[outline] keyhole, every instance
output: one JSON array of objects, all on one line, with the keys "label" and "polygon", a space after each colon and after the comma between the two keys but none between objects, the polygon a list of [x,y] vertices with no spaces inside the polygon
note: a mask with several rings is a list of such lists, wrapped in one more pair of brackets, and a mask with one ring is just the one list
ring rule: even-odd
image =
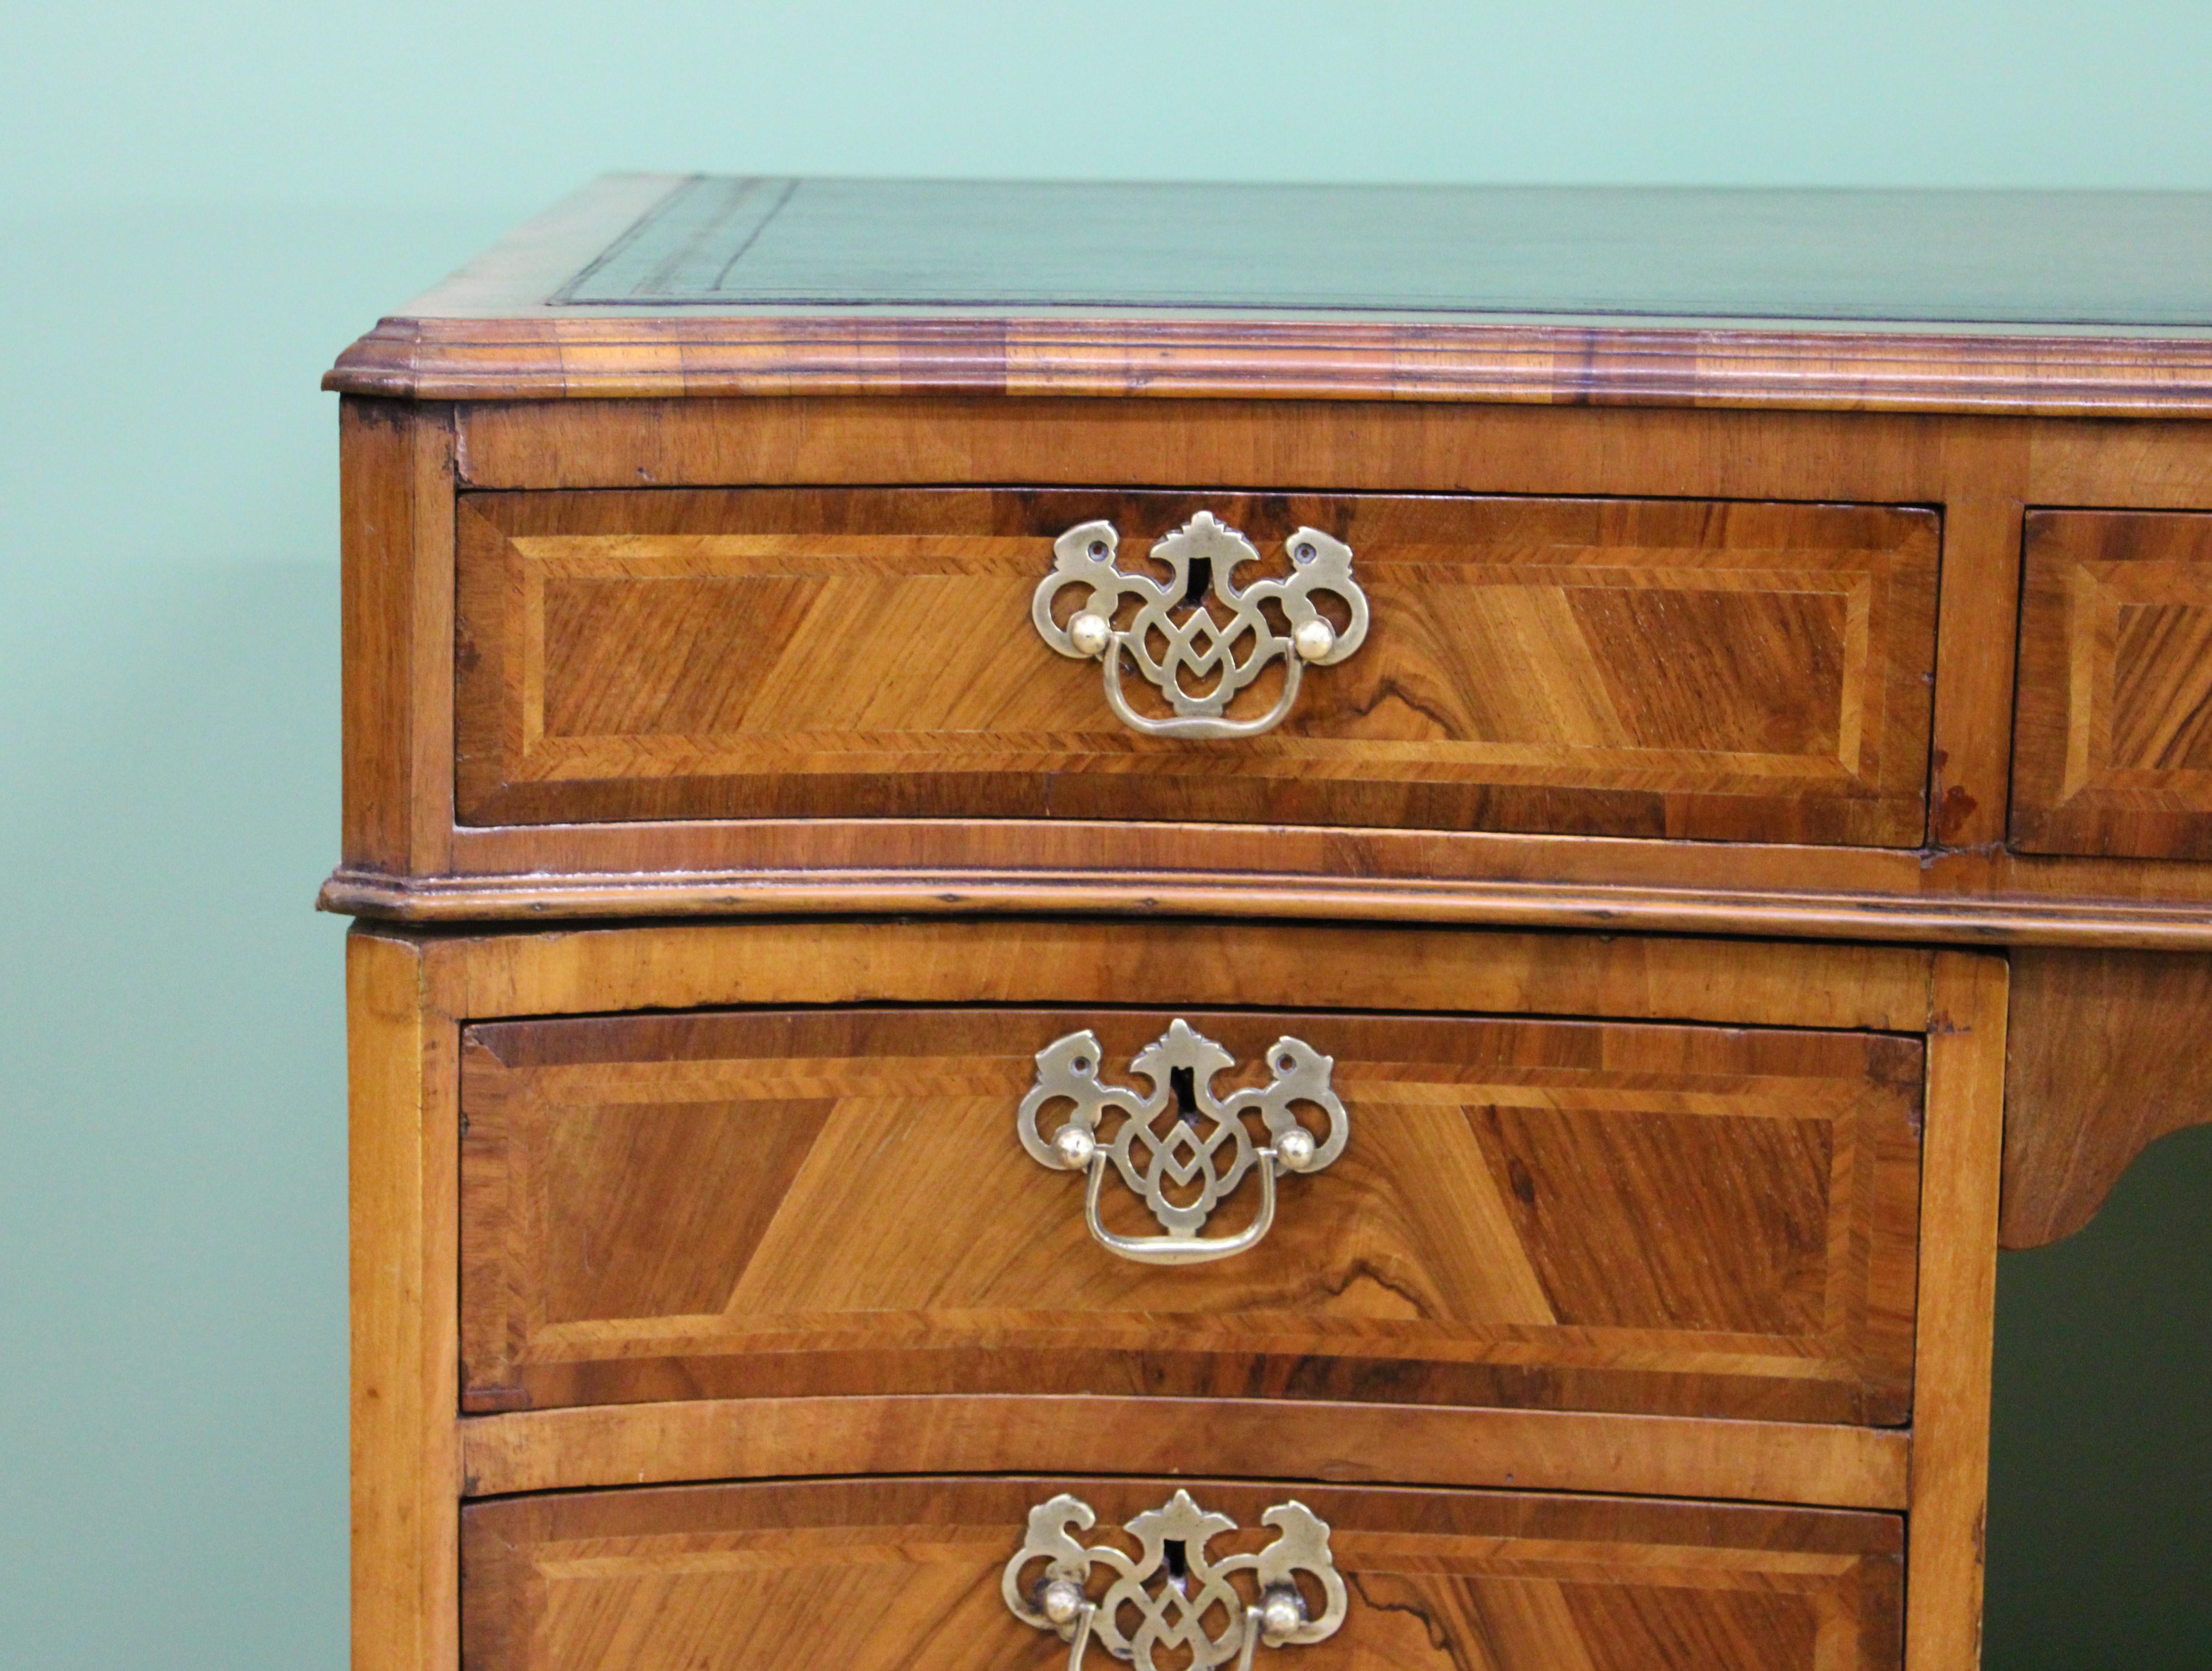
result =
[{"label": "keyhole", "polygon": [[1197,607],[1202,604],[1212,585],[1211,559],[1200,554],[1188,559],[1187,568],[1187,584],[1182,603],[1183,607]]},{"label": "keyhole", "polygon": [[[1188,1571],[1185,1542],[1179,1540],[1165,1540],[1163,1546],[1168,1581],[1179,1591],[1187,1591]],[[1185,1072],[1188,1070],[1176,1070]]]},{"label": "keyhole", "polygon": [[[1196,1097],[1194,1070],[1188,1066],[1170,1068],[1170,1086],[1177,1103],[1181,1122],[1194,1128],[1197,1125],[1199,1112]],[[1170,1548],[1180,1548],[1180,1545],[1170,1545]]]}]

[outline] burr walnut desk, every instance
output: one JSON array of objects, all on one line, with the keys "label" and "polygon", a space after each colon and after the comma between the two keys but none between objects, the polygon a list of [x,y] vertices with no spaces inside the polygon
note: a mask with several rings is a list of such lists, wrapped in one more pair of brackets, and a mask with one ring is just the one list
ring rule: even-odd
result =
[{"label": "burr walnut desk", "polygon": [[2078,1228],[2143,1144],[2212,1111],[2196,1060],[2212,1009],[2212,210],[2206,197],[1036,186],[617,177],[586,190],[349,349],[326,381],[343,395],[345,850],[324,902],[353,914],[355,1599],[359,1671],[1006,1671],[1062,1664],[1513,1671],[1962,1671],[1977,1659],[1994,1259]]}]

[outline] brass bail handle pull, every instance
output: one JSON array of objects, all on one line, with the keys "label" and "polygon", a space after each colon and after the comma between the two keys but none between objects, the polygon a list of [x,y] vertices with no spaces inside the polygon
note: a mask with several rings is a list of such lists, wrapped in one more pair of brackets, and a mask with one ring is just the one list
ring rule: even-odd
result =
[{"label": "brass bail handle pull", "polygon": [[[1369,602],[1352,575],[1351,547],[1317,529],[1300,526],[1285,542],[1288,573],[1237,583],[1239,570],[1263,563],[1260,550],[1239,532],[1202,510],[1181,528],[1152,543],[1147,556],[1170,570],[1168,580],[1116,566],[1121,536],[1109,520],[1088,521],[1068,530],[1054,542],[1054,566],[1033,593],[1032,623],[1047,644],[1060,655],[1101,661],[1104,700],[1118,719],[1141,735],[1187,740],[1259,736],[1283,723],[1297,700],[1304,667],[1340,663],[1360,647],[1369,626]],[[1282,664],[1282,689],[1270,708],[1257,716],[1229,717],[1234,700],[1276,663]],[[1123,685],[1125,662],[1153,687],[1172,711],[1167,717],[1142,714],[1131,706]],[[1056,618],[1058,599],[1068,588],[1085,588],[1086,594],[1063,626]],[[1346,623],[1340,628],[1314,600],[1332,596]],[[1125,627],[1115,624],[1133,602],[1134,612]]]},{"label": "brass bail handle pull", "polygon": [[[1328,1524],[1295,1499],[1268,1508],[1260,1520],[1278,1535],[1260,1552],[1213,1559],[1207,1547],[1212,1540],[1237,1531],[1233,1519],[1201,1508],[1185,1490],[1177,1490],[1165,1504],[1133,1516],[1122,1528],[1140,1552],[1134,1558],[1112,1543],[1087,1547],[1073,1534],[1093,1528],[1097,1514],[1078,1497],[1060,1494],[1031,1509],[1026,1538],[1003,1571],[1001,1596],[1022,1622],[1057,1634],[1069,1644],[1068,1671],[1081,1671],[1086,1650],[1095,1637],[1113,1657],[1144,1671],[1160,1671],[1154,1653],[1164,1647],[1192,1671],[1251,1671],[1257,1649],[1304,1645],[1328,1638],[1343,1625],[1347,1607],[1347,1589],[1334,1565]],[[1308,1590],[1318,1591],[1323,1602],[1317,1615],[1309,1608]],[[1206,1620],[1217,1615],[1224,1619],[1219,1635],[1209,1634]],[[1103,1595],[1092,1599],[1094,1579],[1103,1576]]]},{"label": "brass bail handle pull", "polygon": [[[1104,1079],[1100,1041],[1088,1030],[1058,1038],[1036,1054],[1037,1079],[1018,1110],[1018,1137],[1031,1157],[1050,1170],[1085,1173],[1085,1214],[1092,1239],[1117,1256],[1146,1264],[1188,1265],[1227,1258],[1257,1247],[1275,1223],[1279,1175],[1317,1173],[1336,1160],[1349,1139],[1349,1114],[1331,1085],[1334,1060],[1294,1036],[1279,1038],[1267,1053],[1269,1082],[1218,1095],[1212,1081],[1236,1063],[1230,1053],[1179,1018],[1132,1060],[1133,1073],[1152,1085],[1148,1094]],[[1119,1235],[1105,1225],[1101,1202],[1110,1171],[1137,1195],[1164,1233],[1141,1237]],[[1210,1216],[1254,1173],[1257,1178],[1257,1211],[1249,1225],[1231,1236],[1203,1235]],[[1249,1121],[1255,1115],[1268,1138],[1255,1143]]]},{"label": "brass bail handle pull", "polygon": [[[1272,1228],[1276,1211],[1276,1168],[1290,1165],[1275,1148],[1259,1149],[1255,1167],[1259,1179],[1259,1208],[1254,1221],[1243,1231],[1224,1237],[1164,1236],[1139,1237],[1121,1236],[1105,1228],[1100,1215],[1100,1198],[1111,1157],[1086,1134],[1073,1127],[1063,1127],[1054,1141],[1064,1155],[1080,1155],[1087,1147],[1085,1207],[1087,1224],[1094,1239],[1111,1252],[1139,1263],[1178,1265],[1212,1261],[1240,1254],[1257,1245]],[[1300,1149],[1310,1159],[1314,1145],[1310,1135],[1304,1135]]]},{"label": "brass bail handle pull", "polygon": [[[1084,1596],[1079,1588],[1062,1578],[1048,1583],[1041,1598],[1041,1609],[1053,1624],[1073,1623],[1067,1671],[1081,1671],[1098,1607]],[[1255,1653],[1267,1631],[1268,1609],[1257,1604],[1246,1607],[1242,1629],[1242,1645],[1237,1658],[1236,1671],[1251,1671]],[[1287,1610],[1284,1601],[1277,1599],[1278,1610]]]},{"label": "brass bail handle pull", "polygon": [[[1269,1616],[1267,1606],[1255,1605],[1246,1608],[1242,1649],[1237,1662],[1237,1671],[1250,1671],[1255,1652],[1268,1629]],[[1279,1602],[1287,1598],[1270,1597],[1271,1601]],[[1302,1607],[1297,1612],[1302,1619]]]}]

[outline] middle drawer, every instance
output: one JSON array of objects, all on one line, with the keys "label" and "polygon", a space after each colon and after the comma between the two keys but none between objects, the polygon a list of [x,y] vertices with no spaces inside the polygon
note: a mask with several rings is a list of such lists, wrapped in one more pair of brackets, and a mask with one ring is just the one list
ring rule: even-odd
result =
[{"label": "middle drawer", "polygon": [[[465,1408],[476,1411],[676,1398],[850,1393],[1015,1392],[1301,1397],[1900,1424],[1910,1410],[1923,1044],[1888,1033],[1620,1022],[1285,1012],[916,1006],[698,1012],[495,1022],[464,1031],[461,1316]],[[1146,1262],[1176,1237],[1250,1246],[1200,1263]],[[1088,1106],[1101,1159],[1054,1144]]]}]

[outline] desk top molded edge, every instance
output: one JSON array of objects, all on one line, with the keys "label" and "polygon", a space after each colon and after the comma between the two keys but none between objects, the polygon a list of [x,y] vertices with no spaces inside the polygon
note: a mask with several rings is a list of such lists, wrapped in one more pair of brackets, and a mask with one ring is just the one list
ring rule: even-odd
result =
[{"label": "desk top molded edge", "polygon": [[349,346],[323,380],[325,388],[351,395],[425,401],[945,394],[1497,402],[2181,418],[2212,416],[2212,331],[2176,327],[2160,332],[2039,325],[1905,325],[1781,321],[1164,308],[574,307],[550,301],[563,284],[689,177],[631,173],[603,178],[518,231]]}]

